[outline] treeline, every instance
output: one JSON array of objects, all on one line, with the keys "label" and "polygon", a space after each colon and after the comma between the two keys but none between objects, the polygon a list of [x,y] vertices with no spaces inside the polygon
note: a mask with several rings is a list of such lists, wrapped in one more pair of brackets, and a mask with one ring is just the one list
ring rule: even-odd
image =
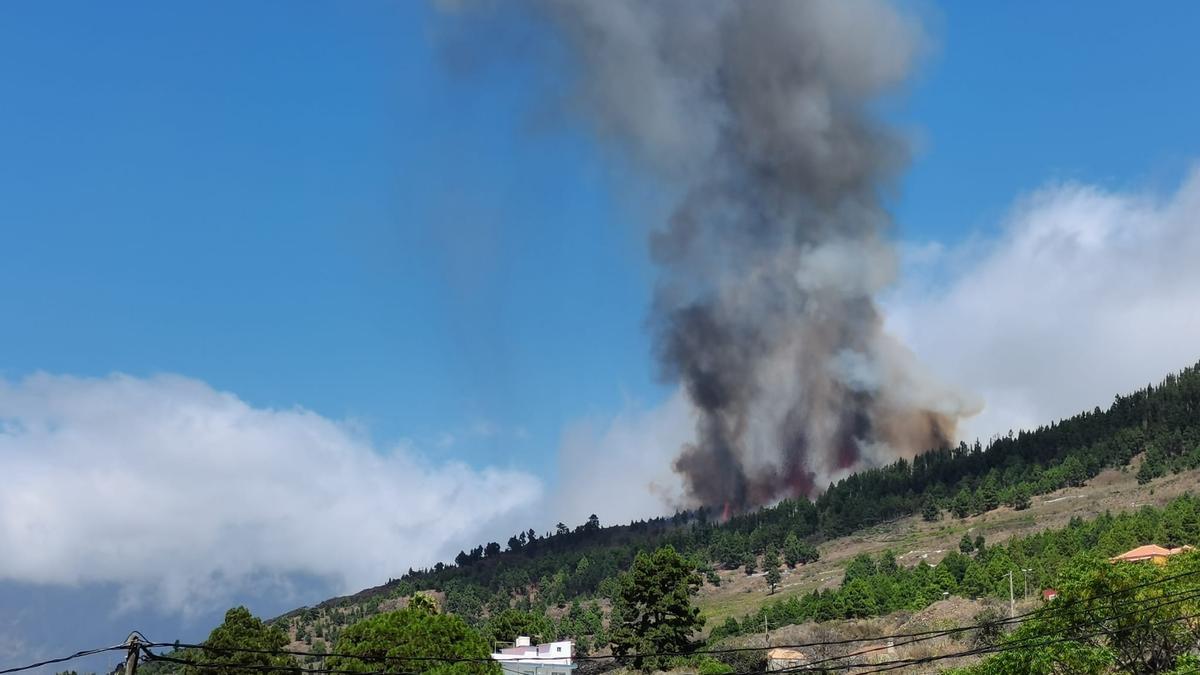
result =
[{"label": "treeline", "polygon": [[1098,408],[1045,427],[993,439],[985,448],[978,444],[936,449],[915,457],[912,461],[900,460],[886,467],[859,472],[830,487],[816,502],[819,532],[825,537],[840,536],[871,524],[921,512],[950,509],[959,517],[985,512],[1005,503],[1013,507],[1027,504],[1028,495],[1044,494],[1067,486],[1079,486],[1105,468],[1126,465],[1134,455],[1146,450],[1148,457],[1163,459],[1153,463],[1156,474],[1200,465],[1200,364],[1164,378],[1163,382],[1125,396],[1117,396],[1106,412]]},{"label": "treeline", "polygon": [[[454,579],[472,580],[492,592],[546,580],[554,587],[553,575],[564,572],[567,598],[596,591],[601,580],[629,564],[634,550],[646,548],[648,543],[664,541],[687,553],[727,566],[746,551],[762,554],[770,543],[782,548],[789,534],[811,542],[844,535],[869,525],[913,514],[949,511],[960,518],[1006,505],[1026,506],[1030,496],[1084,483],[1105,468],[1126,465],[1135,454],[1144,451],[1154,474],[1200,466],[1200,364],[1131,394],[1117,397],[1107,411],[1085,412],[1054,424],[994,439],[985,447],[979,444],[934,449],[909,460],[901,459],[888,466],[859,472],[831,486],[814,502],[791,498],[771,507],[733,517],[727,523],[716,523],[710,510],[702,509],[616,527],[602,527],[596,515],[572,530],[561,523],[555,532],[539,536],[531,529],[510,538],[506,550],[494,541],[459,555],[456,565],[406,573],[403,579],[418,586],[443,585]],[[588,558],[588,575],[578,575],[575,569],[583,557]]]},{"label": "treeline", "polygon": [[[856,474],[833,485],[815,501],[788,498],[775,505],[720,522],[706,508],[623,525],[603,526],[597,515],[572,528],[563,524],[542,535],[531,529],[512,535],[505,546],[492,541],[461,552],[454,562],[409,572],[381,587],[285,615],[269,624],[269,643],[302,641],[314,659],[347,640],[351,626],[428,601],[436,614],[450,616],[487,642],[530,633],[545,639],[573,638],[584,652],[612,644],[626,577],[640,552],[671,545],[702,583],[720,584],[716,569],[766,567],[768,587],[782,564],[802,565],[817,559],[816,543],[872,524],[918,513],[933,521],[948,513],[961,518],[1005,505],[1027,507],[1033,495],[1083,483],[1107,467],[1121,466],[1144,452],[1139,480],[1200,466],[1200,367],[1193,367],[1128,396],[1118,396],[1107,411],[1095,410],[1037,430],[997,438],[988,444],[935,449],[920,456]],[[971,541],[935,565],[903,566],[891,554],[853,559],[840,588],[769,603],[759,612],[714,628],[714,638],[757,629],[765,618],[773,626],[828,619],[862,617],[924,607],[947,593],[974,597],[1006,595],[1009,571],[1028,569],[1030,589],[1057,583],[1056,572],[1072,559],[1106,556],[1148,541],[1169,545],[1200,542],[1200,504],[1191,497],[1177,500],[1164,509],[1072,522],[1067,528],[996,545]],[[451,633],[466,630],[446,618]]]},{"label": "treeline", "polygon": [[[1065,527],[990,546],[985,541],[964,539],[959,552],[950,554],[936,565],[902,566],[891,552],[857,556],[847,566],[841,588],[771,603],[740,621],[730,620],[710,633],[705,643],[694,639],[703,621],[691,600],[702,581],[693,563],[668,547],[637,555],[631,567],[617,576],[610,614],[606,618],[598,606],[575,605],[561,619],[508,608],[473,629],[462,617],[440,611],[427,594],[414,594],[404,608],[359,619],[346,628],[330,649],[297,656],[285,650],[290,639],[280,626],[259,621],[243,608],[234,608],[201,646],[185,646],[143,666],[152,675],[225,675],[252,669],[299,673],[309,669],[370,673],[436,672],[448,675],[491,675],[500,669],[486,657],[494,644],[530,634],[540,641],[584,636],[584,649],[610,646],[622,665],[647,672],[675,668],[711,675],[762,669],[762,651],[721,651],[719,644],[725,637],[757,631],[765,622],[773,626],[834,619],[868,617],[900,609],[919,609],[950,593],[972,596],[1005,596],[1010,572],[1029,569],[1034,593],[1047,582],[1059,587],[1060,597],[1006,636],[1004,623],[993,617],[963,636],[1002,652],[972,669],[971,673],[1058,672],[1069,665],[1073,672],[1165,672],[1175,667],[1200,665],[1193,657],[1197,636],[1194,620],[1200,601],[1200,553],[1176,555],[1165,568],[1146,564],[1108,564],[1106,557],[1150,540],[1172,547],[1200,540],[1200,499],[1187,494],[1162,507],[1071,522]],[[693,653],[706,644],[713,655]],[[1102,597],[1105,602],[1079,602]]]},{"label": "treeline", "polygon": [[[683,666],[702,675],[728,675],[733,669],[704,655],[691,653],[703,643],[693,640],[704,622],[692,600],[703,582],[693,563],[668,546],[637,554],[630,568],[618,575],[608,620],[594,607],[570,611],[556,623],[546,616],[509,609],[490,617],[481,630],[470,626],[462,617],[440,610],[428,594],[415,594],[407,600],[406,606],[356,620],[345,628],[330,649],[303,651],[289,649],[289,635],[279,623],[263,622],[243,607],[232,608],[202,644],[175,644],[171,652],[147,652],[144,671],[151,675],[233,675],[249,671],[293,673],[316,672],[403,675],[416,672],[440,675],[498,675],[503,668],[491,656],[493,648],[523,635],[545,643],[564,636],[575,641],[576,652],[589,648],[580,635],[594,635],[623,665],[646,672]],[[555,657],[570,656],[555,649]]]},{"label": "treeline", "polygon": [[[715,569],[753,568],[768,551],[776,551],[787,563],[802,564],[817,559],[816,544],[871,525],[918,513],[928,520],[975,515],[1006,505],[1018,509],[1029,507],[1033,496],[1082,484],[1106,468],[1126,465],[1136,454],[1145,453],[1138,479],[1149,480],[1164,473],[1200,466],[1200,366],[1194,366],[1132,394],[1117,397],[1107,410],[1096,409],[1050,425],[997,438],[988,443],[934,449],[912,459],[857,473],[829,487],[815,502],[799,497],[718,523],[715,512],[704,508],[622,525],[604,526],[595,514],[574,528],[561,523],[552,531],[539,534],[531,528],[509,537],[506,546],[491,541],[461,552],[452,563],[408,572],[384,586],[283,617],[307,637],[335,638],[346,624],[379,611],[381,603],[421,591],[444,593],[444,607],[476,627],[508,609],[561,616],[564,611],[585,612],[589,604],[613,597],[615,576],[630,566],[637,552],[669,545],[693,562],[711,584],[721,583]],[[316,625],[327,624],[319,636],[303,612],[316,613]],[[923,602],[926,595],[902,596],[905,603]],[[880,598],[876,606],[895,607],[897,602]],[[821,609],[822,615],[843,611]]]},{"label": "treeline", "polygon": [[922,561],[909,568],[899,564],[890,550],[878,556],[858,555],[847,565],[841,587],[766,603],[759,611],[738,620],[731,618],[711,632],[711,639],[761,631],[764,621],[773,626],[876,616],[902,610],[920,610],[947,595],[1008,598],[1010,571],[1019,596],[1027,587],[1036,594],[1045,586],[1059,587],[1070,570],[1151,542],[1170,547],[1200,544],[1200,498],[1185,494],[1160,509],[1150,507],[1113,516],[1107,513],[1089,521],[1074,519],[1063,529],[1038,533],[990,547],[981,537],[973,541],[964,538],[959,552],[951,552],[934,567]]}]

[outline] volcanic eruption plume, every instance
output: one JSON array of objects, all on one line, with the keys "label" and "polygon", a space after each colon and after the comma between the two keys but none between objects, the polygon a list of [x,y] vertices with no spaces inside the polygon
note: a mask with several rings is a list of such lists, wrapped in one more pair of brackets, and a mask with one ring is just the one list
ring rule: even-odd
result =
[{"label": "volcanic eruption plume", "polygon": [[925,374],[905,348],[884,332],[875,296],[893,280],[898,262],[886,235],[890,221],[880,202],[880,190],[906,163],[905,145],[869,116],[870,101],[905,78],[922,39],[917,25],[880,1],[755,0],[746,2],[548,1],[544,7],[578,61],[581,108],[592,117],[602,138],[619,140],[630,157],[676,186],[679,198],[668,223],[651,237],[652,257],[662,270],[650,320],[665,375],[682,383],[699,414],[696,441],[682,449],[675,463],[696,503],[744,509],[788,495],[812,494],[846,471],[908,455],[953,440],[956,420],[969,411],[963,400]]},{"label": "volcanic eruption plume", "polygon": [[649,322],[665,377],[681,383],[699,414],[695,442],[682,448],[674,464],[695,503],[740,510],[791,495],[811,495],[851,470],[883,463],[953,440],[957,419],[971,411],[963,399],[925,374],[909,351],[886,333],[875,297],[895,279],[897,263],[879,193],[907,163],[906,145],[870,115],[871,101],[905,79],[922,41],[919,26],[884,2],[871,0],[769,0],[727,1],[548,0],[538,6],[562,37],[576,69],[577,109],[591,121],[601,142],[616,142],[639,170],[654,173],[678,197],[668,221],[651,236],[651,255],[661,271]]}]

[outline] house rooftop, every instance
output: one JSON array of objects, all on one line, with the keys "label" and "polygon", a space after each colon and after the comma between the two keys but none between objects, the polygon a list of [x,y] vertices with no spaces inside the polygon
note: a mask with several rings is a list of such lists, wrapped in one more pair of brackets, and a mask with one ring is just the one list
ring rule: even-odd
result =
[{"label": "house rooftop", "polygon": [[1187,545],[1170,549],[1152,544],[1137,547],[1131,550],[1114,557],[1110,558],[1110,562],[1134,562],[1147,560],[1155,558],[1161,558],[1193,550],[1193,547]]}]

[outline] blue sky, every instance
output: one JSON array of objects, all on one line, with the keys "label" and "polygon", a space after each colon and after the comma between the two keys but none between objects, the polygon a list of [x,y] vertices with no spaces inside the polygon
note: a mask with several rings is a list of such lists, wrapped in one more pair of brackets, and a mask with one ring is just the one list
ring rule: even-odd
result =
[{"label": "blue sky", "polygon": [[[77,374],[174,372],[194,376],[261,406],[305,406],[328,416],[359,418],[383,443],[409,437],[433,453],[436,439],[458,438],[453,455],[474,462],[542,463],[551,460],[563,425],[578,415],[615,410],[627,398],[656,401],[666,391],[656,380],[642,323],[653,275],[644,254],[645,212],[593,146],[567,122],[539,117],[541,92],[528,64],[502,63],[455,76],[437,53],[432,15],[423,3],[198,3],[166,6],[147,2],[104,6],[86,3],[5,3],[0,24],[0,154],[0,220],[6,236],[0,263],[0,369],[11,378],[36,370]],[[1199,94],[1190,67],[1197,55],[1188,34],[1200,10],[1182,1],[1145,12],[1133,3],[992,5],[972,3],[922,8],[935,42],[909,93],[887,105],[888,115],[918,138],[918,154],[895,200],[900,237],[952,242],[995,223],[1017,195],[1052,179],[1075,178],[1115,185],[1174,181],[1200,145],[1191,125]]]},{"label": "blue sky", "polygon": [[1109,1],[1089,3],[942,3],[931,10],[928,24],[937,42],[924,68],[919,68],[906,106],[897,116],[919,130],[924,144],[907,175],[896,217],[904,237],[953,241],[971,230],[993,228],[1015,197],[1051,180],[1079,180],[1119,188],[1135,185],[1170,186],[1195,159],[1200,142],[1194,131],[1194,113],[1200,100],[1191,66],[1200,55],[1189,28],[1200,14],[1200,7],[1188,2],[1156,3],[1151,11],[1142,3]]},{"label": "blue sky", "polygon": [[459,448],[469,458],[536,460],[553,447],[561,421],[572,414],[616,406],[624,392],[646,392],[650,378],[640,324],[648,282],[640,236],[613,204],[604,169],[578,138],[562,132],[526,133],[529,93],[508,78],[450,78],[435,50],[424,4],[203,3],[169,10],[154,2],[116,7],[9,6],[0,41],[7,103],[0,112],[5,172],[0,188],[0,221],[8,234],[0,277],[0,314],[9,318],[0,343],[3,370],[12,377],[37,369],[81,374],[178,372],[198,377],[262,406],[303,405],[330,416],[359,418],[384,439],[432,440],[483,424],[526,429],[529,435]]},{"label": "blue sky", "polygon": [[[0,657],[91,646],[132,621],[110,608],[137,583],[95,561],[141,559],[164,601],[142,624],[182,638],[203,636],[224,606],[195,604],[186,584],[279,573],[283,589],[246,586],[233,597],[265,615],[398,576],[404,569],[560,516],[536,501],[552,494],[561,457],[627,482],[668,464],[686,408],[658,378],[644,319],[656,275],[644,242],[664,210],[662,188],[633,174],[549,101],[567,86],[564,73],[537,62],[555,53],[552,38],[535,27],[505,24],[473,63],[446,62],[435,12],[423,2],[4,2],[0,6],[0,459],[45,456],[46,504],[105,487],[84,469],[130,463],[155,476],[173,475],[195,451],[277,461],[261,474],[239,475],[223,460],[191,466],[198,480],[177,482],[183,514],[224,533],[255,508],[264,515],[245,540],[264,539],[295,510],[311,509],[299,531],[340,535],[349,512],[373,546],[370,561],[348,544],[286,551],[271,540],[225,567],[188,567],[218,557],[170,539],[174,521],[144,523],[145,546],[113,551],[79,547],[58,561],[38,555],[0,569],[0,608],[16,609],[0,620]],[[913,297],[902,288],[892,317],[907,344],[989,400],[984,431],[1038,423],[1094,405],[1194,361],[1200,323],[1177,309],[1191,302],[1200,278],[1185,261],[1173,282],[1150,277],[1158,262],[1200,257],[1193,203],[1200,203],[1197,132],[1200,4],[1186,2],[986,3],[914,2],[931,40],[907,90],[880,104],[881,113],[914,140],[914,161],[891,197],[898,241],[938,243],[931,276],[956,275],[943,295]],[[1099,247],[1062,268],[1068,282],[1095,272],[1122,285],[1050,283],[1055,267],[1015,276],[1028,236],[1089,229]],[[67,518],[89,544],[124,528],[128,513],[95,499]],[[645,503],[592,480],[580,499],[603,499],[602,521],[645,515]],[[47,444],[20,435],[45,419],[55,429],[57,406],[85,412],[63,418],[94,435]],[[37,631],[68,616],[87,627],[53,645],[37,643]],[[1138,336],[1121,332],[1128,305],[1122,291],[1142,301]],[[1014,210],[1031,191],[1052,189],[1031,211]],[[160,439],[182,427],[195,431],[167,449]],[[972,334],[994,308],[995,335]],[[500,492],[499,521],[478,518]],[[304,486],[303,504],[279,496],[290,486]],[[585,462],[608,451],[617,470]],[[1044,293],[1049,310],[1028,310],[1030,297]],[[443,462],[413,463],[394,446]],[[363,524],[376,511],[402,520]],[[109,414],[118,433],[94,419]]]}]

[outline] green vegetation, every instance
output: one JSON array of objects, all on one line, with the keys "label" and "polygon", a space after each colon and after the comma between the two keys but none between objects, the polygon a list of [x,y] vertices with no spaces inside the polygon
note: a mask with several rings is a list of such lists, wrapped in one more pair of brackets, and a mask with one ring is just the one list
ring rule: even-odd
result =
[{"label": "green vegetation", "polygon": [[[1148,507],[1118,515],[1104,514],[1090,521],[1073,519],[1068,526],[997,544],[963,538],[965,553],[951,552],[934,567],[921,562],[905,568],[892,553],[856,556],[847,564],[841,588],[772,602],[740,621],[729,619],[709,635],[709,646],[727,637],[758,631],[760,626],[870,617],[902,609],[920,609],[948,595],[1008,597],[1008,573],[1030,569],[1030,589],[1054,585],[1060,596],[1014,629],[994,610],[975,619],[986,626],[974,632],[965,648],[995,648],[999,653],[962,672],[966,675],[1006,673],[1188,672],[1198,664],[1193,651],[1200,634],[1200,576],[1200,553],[1174,555],[1166,565],[1108,563],[1110,556],[1149,541],[1173,547],[1200,541],[1200,498],[1184,494],[1161,508]],[[480,634],[455,615],[439,614],[422,595],[406,608],[359,620],[344,630],[331,651],[325,666],[337,670],[479,675],[498,672],[496,664],[484,660],[490,651],[490,640],[509,641],[522,634],[547,638],[561,629],[595,637],[597,645],[610,644],[630,667],[647,671],[673,668],[716,675],[760,668],[761,653],[739,652],[729,659],[692,653],[699,644],[693,641],[703,622],[692,602],[703,579],[694,563],[667,546],[651,554],[639,553],[630,569],[613,580],[615,601],[607,626],[600,609],[575,602],[558,623],[543,614],[509,608],[489,617]],[[246,666],[299,669],[297,662],[284,655],[233,653],[230,648],[277,650],[287,642],[280,631],[251,616],[244,608],[234,608],[204,644],[208,649],[175,653],[189,662],[186,672],[227,673]],[[429,662],[414,669],[413,662],[388,661],[390,657],[481,659],[461,662]]]},{"label": "green vegetation", "polygon": [[1075,577],[1058,571],[1084,565],[1090,569],[1108,564],[1106,558],[1151,541],[1172,547],[1200,541],[1200,498],[1187,495],[1175,499],[1162,509],[1147,507],[1133,513],[1105,514],[1091,521],[1074,520],[1064,529],[1039,533],[998,545],[985,546],[982,538],[972,541],[964,535],[963,546],[967,553],[950,552],[936,567],[920,562],[912,567],[899,566],[891,551],[874,558],[866,554],[855,557],[847,566],[841,588],[771,602],[739,621],[731,618],[713,630],[709,639],[756,632],[766,621],[775,626],[815,621],[871,617],[901,610],[919,610],[942,598],[944,593],[972,597],[1009,597],[1008,574],[1014,571],[1019,591],[1024,589],[1021,569],[1030,569],[1028,584],[1035,592],[1045,585],[1069,587]]},{"label": "green vegetation", "polygon": [[[1084,483],[1105,468],[1125,466],[1140,453],[1139,481],[1200,465],[1200,365],[1127,396],[1118,396],[1107,410],[1096,409],[1033,431],[1005,435],[989,443],[934,449],[916,457],[853,475],[829,487],[815,502],[800,497],[717,523],[712,510],[703,508],[666,517],[604,527],[596,514],[574,528],[561,523],[545,534],[529,529],[507,538],[507,548],[493,541],[459,553],[454,563],[413,570],[379,588],[294,612],[276,621],[306,644],[332,651],[351,626],[412,599],[432,615],[435,605],[490,640],[508,641],[520,634],[534,634],[544,641],[572,637],[582,654],[614,643],[628,603],[626,571],[635,567],[638,553],[669,545],[691,573],[689,584],[721,584],[717,569],[766,570],[763,594],[772,592],[782,583],[781,562],[791,568],[818,560],[817,543],[869,526],[916,514],[933,523],[948,514],[959,519],[1004,506],[1019,510],[1030,507],[1033,496]],[[1028,567],[1031,589],[1055,581],[1055,572],[1075,556],[1106,554],[1144,542],[1196,541],[1195,535],[1170,539],[1146,523],[1153,517],[1144,511],[1135,517],[1105,516],[1090,524],[1074,522],[1065,530],[1000,544],[964,537],[959,549],[936,566],[903,567],[889,554],[852,560],[842,588],[773,602],[745,620],[756,629],[767,614],[771,626],[803,621],[872,616],[894,610],[921,608],[949,593],[971,596],[1007,596],[1007,573]],[[716,628],[715,636],[740,634],[742,622],[731,620]],[[1182,531],[1172,515],[1162,515],[1172,533]],[[1194,503],[1186,500],[1167,509],[1194,510]]]},{"label": "green vegetation", "polygon": [[783,499],[779,504],[717,523],[708,508],[614,527],[602,527],[596,515],[573,529],[562,524],[543,536],[531,529],[510,537],[505,551],[495,541],[458,554],[453,565],[440,564],[428,570],[411,570],[388,587],[407,594],[419,588],[446,592],[448,610],[479,626],[490,614],[512,607],[541,612],[552,606],[565,607],[570,601],[612,597],[613,586],[604,584],[632,564],[636,551],[670,545],[701,567],[711,564],[730,570],[751,565],[773,545],[790,567],[817,559],[815,543],[882,522],[918,513],[933,522],[946,510],[959,519],[1005,505],[1018,510],[1029,507],[1032,496],[1082,484],[1106,467],[1123,466],[1143,450],[1145,459],[1138,476],[1152,477],[1200,465],[1200,369],[1196,366],[1130,395],[1117,397],[1107,411],[1096,409],[1039,429],[998,438],[984,448],[979,444],[933,449],[917,457],[852,475],[828,488],[814,503],[804,499]]},{"label": "green vegetation", "polygon": [[1200,634],[1195,618],[1200,615],[1200,555],[1189,554],[1172,557],[1165,566],[1146,564],[1110,564],[1095,558],[1079,563],[1060,575],[1059,597],[996,643],[1000,652],[974,667],[961,671],[964,675],[1080,673],[1192,673],[1200,663],[1194,653]]},{"label": "green vegetation", "polygon": [[228,609],[222,623],[214,629],[202,644],[205,649],[181,650],[174,652],[170,656],[187,662],[186,666],[167,663],[150,663],[140,671],[148,674],[158,671],[182,672],[186,675],[240,675],[248,670],[260,670],[285,673],[291,671],[299,672],[299,665],[288,655],[225,650],[260,650],[266,652],[278,652],[288,644],[288,639],[279,627],[269,625],[253,615],[243,606]]},{"label": "green vegetation", "polygon": [[483,632],[486,637],[496,643],[513,643],[520,636],[528,636],[539,641],[548,641],[556,632],[553,621],[543,614],[537,614],[510,608],[504,610],[489,618],[484,625]]},{"label": "green vegetation", "polygon": [[660,656],[646,657],[645,654],[679,654],[692,650],[692,635],[702,628],[704,622],[692,601],[702,582],[693,564],[683,558],[671,547],[664,546],[650,555],[639,552],[630,571],[621,576],[620,587],[613,610],[611,642],[615,654],[628,657],[633,666],[648,672],[669,666],[670,658]]},{"label": "green vegetation", "polygon": [[779,569],[780,563],[778,554],[773,546],[771,546],[764,557],[763,566],[766,573],[766,581],[770,593],[774,594],[782,579],[781,573]]},{"label": "green vegetation", "polygon": [[[329,669],[362,672],[410,673],[415,670],[430,675],[498,675],[501,671],[497,663],[490,661],[491,648],[487,641],[457,616],[435,613],[422,605],[382,614],[359,621],[345,630],[333,649],[335,654],[352,656],[335,656],[328,659]],[[434,657],[445,659],[479,659],[465,662],[442,661],[416,662],[393,659],[426,659]]]}]

